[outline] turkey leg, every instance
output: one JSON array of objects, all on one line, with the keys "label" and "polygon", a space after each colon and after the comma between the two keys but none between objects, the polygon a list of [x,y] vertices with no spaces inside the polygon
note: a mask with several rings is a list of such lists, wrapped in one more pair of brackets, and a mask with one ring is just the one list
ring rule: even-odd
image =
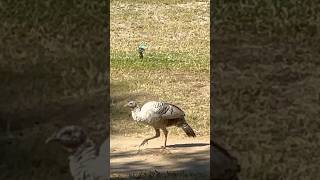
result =
[{"label": "turkey leg", "polygon": [[140,145],[139,147],[142,146],[150,140],[153,139],[158,138],[160,135],[160,130],[155,128],[156,133],[155,136],[145,139],[143,141]]},{"label": "turkey leg", "polygon": [[162,129],[162,130],[165,136],[165,139],[164,148],[166,148],[167,140],[168,130],[165,128]]}]

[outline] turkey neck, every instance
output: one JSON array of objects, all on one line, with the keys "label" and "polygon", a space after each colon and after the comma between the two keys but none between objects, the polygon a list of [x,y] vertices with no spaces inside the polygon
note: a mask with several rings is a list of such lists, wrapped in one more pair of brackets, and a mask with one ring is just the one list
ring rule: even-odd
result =
[{"label": "turkey neck", "polygon": [[91,139],[87,138],[87,140],[78,147],[71,156],[76,157],[81,157],[81,154],[86,153],[86,154],[89,153],[93,156],[96,156],[97,154],[97,148],[95,144]]},{"label": "turkey neck", "polygon": [[84,176],[84,174],[87,174],[85,179],[87,179],[87,175],[93,176],[88,172],[90,167],[90,162],[95,161],[98,156],[98,149],[93,141],[89,139],[88,139],[76,149],[73,154],[69,156],[69,163],[70,171],[74,179],[84,179],[82,178],[78,178]]},{"label": "turkey neck", "polygon": [[142,109],[138,106],[137,106],[131,110],[133,119],[136,121],[139,121],[139,114],[141,110]]}]

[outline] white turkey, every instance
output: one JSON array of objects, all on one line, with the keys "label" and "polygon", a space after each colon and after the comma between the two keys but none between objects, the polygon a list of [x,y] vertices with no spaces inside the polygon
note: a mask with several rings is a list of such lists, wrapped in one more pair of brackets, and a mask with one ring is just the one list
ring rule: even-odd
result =
[{"label": "white turkey", "polygon": [[81,127],[75,126],[65,126],[60,130],[54,133],[48,138],[47,137],[46,143],[57,142],[61,144],[71,155],[69,157],[69,165],[71,174],[75,180],[105,180],[109,179],[109,175],[107,166],[109,150],[107,147],[106,141],[98,148],[95,144],[87,135]]},{"label": "white turkey", "polygon": [[131,110],[132,117],[135,121],[140,122],[153,127],[156,133],[155,136],[148,138],[144,139],[140,146],[141,146],[148,142],[149,140],[157,138],[160,136],[160,129],[162,130],[165,136],[164,148],[166,148],[168,131],[166,128],[170,126],[176,126],[182,128],[186,134],[190,137],[197,137],[193,130],[188,124],[185,119],[185,113],[180,108],[175,105],[168,103],[164,102],[152,101],[146,103],[141,107],[134,101],[130,101],[127,105]]}]

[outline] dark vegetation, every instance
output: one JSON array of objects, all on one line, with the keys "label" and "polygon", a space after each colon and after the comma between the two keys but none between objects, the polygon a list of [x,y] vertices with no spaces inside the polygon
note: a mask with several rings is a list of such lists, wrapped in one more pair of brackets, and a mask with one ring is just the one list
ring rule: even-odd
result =
[{"label": "dark vegetation", "polygon": [[[212,96],[216,104],[213,116],[214,138],[230,150],[239,159],[242,166],[241,179],[315,179],[320,178],[318,149],[320,139],[318,118],[319,114],[319,41],[319,4],[315,1],[301,1],[247,0],[245,1],[215,1],[212,19],[215,30],[214,43],[215,54],[214,71],[216,92]],[[103,49],[105,38],[102,25],[105,20],[105,1],[46,1],[22,0],[17,2],[1,1],[0,9],[0,71],[1,77],[0,118],[1,140],[0,179],[70,179],[66,156],[62,150],[53,146],[47,147],[42,143],[45,137],[59,126],[72,123],[87,124],[88,129],[97,127],[97,125],[106,122],[102,118],[105,93],[104,83],[107,77],[105,71],[106,63]],[[6,131],[8,122],[13,138],[8,137]],[[75,112],[80,112],[87,115],[81,116]],[[90,108],[94,110],[87,114]]]},{"label": "dark vegetation", "polygon": [[212,10],[213,14],[212,23],[214,29],[213,44],[214,54],[213,59],[214,73],[214,91],[211,96],[215,104],[215,108],[212,114],[214,139],[230,150],[238,158],[241,165],[241,179],[251,180],[258,179],[264,180],[271,179],[318,179],[320,175],[320,159],[317,155],[320,142],[320,136],[319,132],[320,124],[318,120],[320,111],[319,88],[320,67],[319,62],[319,25],[320,15],[319,10],[320,6],[313,1],[278,1],[266,0],[254,1],[216,1]]},{"label": "dark vegetation", "polygon": [[0,83],[1,94],[0,101],[0,151],[1,155],[0,162],[0,179],[70,179],[67,155],[59,146],[51,145],[45,146],[44,141],[46,137],[61,126],[73,124],[82,125],[86,129],[96,142],[100,142],[106,137],[106,123],[107,93],[106,88],[107,72],[107,65],[105,44],[107,37],[104,25],[106,21],[106,1],[53,1],[49,0],[43,1],[23,0],[14,2],[8,1],[1,1],[0,6]]}]

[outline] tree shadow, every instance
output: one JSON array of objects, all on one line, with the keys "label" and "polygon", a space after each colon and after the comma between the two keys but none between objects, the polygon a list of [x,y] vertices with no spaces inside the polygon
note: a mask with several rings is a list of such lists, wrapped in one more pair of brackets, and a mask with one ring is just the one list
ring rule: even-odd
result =
[{"label": "tree shadow", "polygon": [[[140,172],[146,171],[150,171],[155,170],[161,173],[182,171],[187,172],[191,174],[193,173],[198,174],[209,177],[210,153],[210,148],[206,149],[189,151],[183,151],[183,148],[188,147],[198,147],[210,145],[205,143],[195,143],[190,145],[186,144],[181,144],[171,145],[171,147],[166,149],[158,148],[148,148],[140,150],[133,150],[117,152],[110,152],[110,158],[116,160],[111,163],[111,173],[113,176],[117,174],[136,174]],[[162,158],[160,160],[150,161],[145,160],[147,159],[158,158]],[[165,163],[158,162],[162,160],[162,159],[166,161]],[[177,149],[181,151],[177,152]]]},{"label": "tree shadow", "polygon": [[127,90],[129,89],[128,84],[123,83],[119,82],[114,82],[110,84],[111,93],[110,95],[111,99],[110,101],[111,113],[110,111],[111,116],[111,120],[124,119],[128,119],[128,115],[130,115],[130,112],[128,108],[124,107],[126,103],[130,100],[134,100],[145,94],[139,93],[131,93]]},{"label": "tree shadow", "polygon": [[167,147],[171,148],[184,147],[197,147],[211,145],[207,143],[189,143],[187,144],[178,144],[168,145]]},{"label": "tree shadow", "polygon": [[145,92],[133,92],[129,91],[130,89],[129,82],[120,82],[116,81],[111,83],[110,89],[111,95],[110,93],[111,98],[110,107],[110,132],[112,135],[116,134],[120,134],[141,131],[140,127],[139,129],[138,127],[142,125],[140,124],[137,125],[135,121],[134,122],[131,116],[131,112],[129,108],[124,106],[131,100],[140,101],[141,99],[145,99],[154,96]]}]

